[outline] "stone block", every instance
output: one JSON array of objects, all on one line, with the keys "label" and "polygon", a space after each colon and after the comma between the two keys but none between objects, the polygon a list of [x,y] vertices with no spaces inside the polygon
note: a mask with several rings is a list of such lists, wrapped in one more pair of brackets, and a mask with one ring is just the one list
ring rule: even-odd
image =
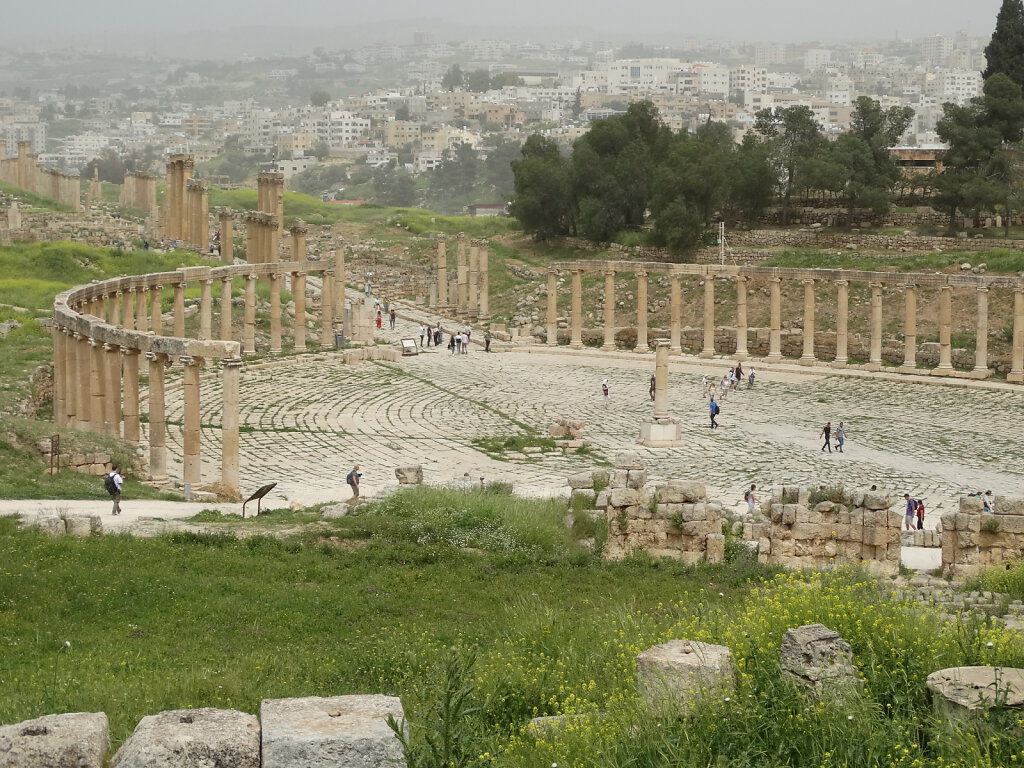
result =
[{"label": "stone block", "polygon": [[111,764],[111,768],[205,768],[209,766],[230,766],[234,768],[260,768],[260,723],[254,715],[237,711],[206,708],[168,711],[142,718],[131,736],[118,751]]},{"label": "stone block", "polygon": [[601,487],[607,487],[611,478],[611,473],[606,469],[599,469],[601,470],[596,470],[591,473],[592,483],[592,487],[596,488]]},{"label": "stone block", "polygon": [[325,506],[321,510],[321,517],[326,518],[338,518],[347,516],[349,512],[349,505],[345,503],[337,503]]},{"label": "stone block", "polygon": [[771,539],[766,537],[762,537],[757,540],[758,544],[758,555],[769,555],[772,551]]},{"label": "stone block", "polygon": [[934,707],[939,714],[959,718],[976,713],[981,714],[996,707],[1017,708],[1024,706],[1024,669],[1002,667],[968,666],[943,669],[929,674],[925,683],[932,692]]},{"label": "stone block", "polygon": [[795,504],[786,504],[781,506],[781,517],[780,522],[784,525],[792,525],[796,522],[799,505]]},{"label": "stone block", "polygon": [[669,482],[668,486],[678,490],[680,501],[687,503],[692,503],[706,500],[706,489],[703,483],[692,481],[684,481],[674,480]]},{"label": "stone block", "polygon": [[891,505],[891,499],[887,494],[880,492],[873,492],[869,491],[865,493],[861,506],[871,510],[887,510]]},{"label": "stone block", "polygon": [[980,532],[981,528],[981,515],[962,513],[956,513],[956,530],[961,531]]},{"label": "stone block", "polygon": [[976,496],[960,496],[959,501],[959,511],[962,513],[968,513],[981,514],[983,510],[983,498]]},{"label": "stone block", "polygon": [[568,480],[569,487],[572,489],[594,489],[594,481],[592,475],[589,473],[579,473],[569,477]]},{"label": "stone block", "polygon": [[65,521],[68,535],[72,536],[83,537],[91,536],[93,532],[91,522],[89,517],[83,517],[75,516],[73,517],[67,517]]},{"label": "stone block", "polygon": [[681,713],[688,711],[707,695],[722,697],[731,694],[735,687],[735,668],[731,652],[727,647],[694,641],[674,640],[667,643],[650,648],[637,655],[638,686],[641,697],[651,706],[669,706]]},{"label": "stone block", "polygon": [[626,488],[628,480],[628,470],[622,469],[616,469],[611,472],[610,482],[610,486],[612,489],[619,488]]},{"label": "stone block", "polygon": [[719,563],[724,560],[725,552],[725,537],[719,533],[709,533],[706,538],[706,559],[708,563]]},{"label": "stone block", "polygon": [[262,728],[262,768],[335,768],[341,764],[349,768],[401,768],[404,764],[403,750],[397,737],[387,724],[388,716],[402,722],[404,715],[402,705],[397,697],[378,695],[355,695],[349,696],[262,700],[260,718]]},{"label": "stone block", "polygon": [[635,489],[620,487],[614,487],[610,490],[609,497],[609,502],[612,507],[625,507],[638,505],[640,502],[640,493]]},{"label": "stone block", "polygon": [[42,532],[48,535],[55,536],[64,536],[67,532],[66,522],[64,518],[54,515],[45,515],[37,518],[34,525]]},{"label": "stone block", "polygon": [[418,465],[412,465],[408,466],[395,468],[395,475],[400,485],[414,484],[418,485],[423,483],[423,473],[422,466]]},{"label": "stone block", "polygon": [[853,664],[851,647],[837,632],[821,624],[810,624],[786,631],[780,647],[780,666],[785,674],[800,683],[821,691],[830,688],[859,685],[856,669]]},{"label": "stone block", "polygon": [[610,498],[610,492],[608,489],[604,489],[598,493],[596,498],[595,507],[599,509],[602,509],[608,506]]},{"label": "stone block", "polygon": [[106,753],[109,746],[109,726],[107,716],[103,713],[70,713],[49,715],[12,725],[0,726],[0,768],[103,768]]},{"label": "stone block", "polygon": [[998,532],[1006,534],[1024,534],[1024,516],[1018,515],[1011,515],[997,514],[993,516],[998,522]]},{"label": "stone block", "polygon": [[647,481],[647,474],[646,470],[628,470],[627,483],[627,488],[638,489],[638,490],[643,488]]}]

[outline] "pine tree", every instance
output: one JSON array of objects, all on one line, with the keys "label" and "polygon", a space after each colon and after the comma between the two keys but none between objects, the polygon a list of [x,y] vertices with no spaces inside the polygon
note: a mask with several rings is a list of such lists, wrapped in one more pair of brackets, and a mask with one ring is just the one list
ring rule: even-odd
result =
[{"label": "pine tree", "polygon": [[998,14],[995,30],[989,44],[986,48],[987,67],[983,73],[985,80],[997,73],[1004,73],[1024,89],[1024,0],[1003,0],[1002,6]]}]

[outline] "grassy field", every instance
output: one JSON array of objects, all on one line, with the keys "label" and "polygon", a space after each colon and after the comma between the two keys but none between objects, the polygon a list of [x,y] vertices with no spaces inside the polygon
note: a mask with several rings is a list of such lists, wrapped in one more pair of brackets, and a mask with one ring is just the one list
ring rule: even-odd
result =
[{"label": "grassy field", "polygon": [[[410,766],[582,766],[1009,766],[1024,755],[1000,714],[975,726],[949,730],[934,720],[923,678],[934,669],[961,664],[1024,665],[1024,639],[981,623],[950,623],[916,604],[894,602],[878,583],[855,572],[777,575],[730,548],[733,560],[720,566],[695,568],[643,559],[607,564],[578,545],[560,523],[564,505],[519,500],[499,492],[462,492],[415,489],[361,508],[359,515],[313,523],[305,513],[277,513],[249,523],[202,513],[213,533],[177,533],[145,541],[119,536],[56,540],[16,529],[11,519],[0,520],[0,674],[0,723],[58,711],[106,711],[116,747],[142,716],[169,708],[215,706],[257,712],[260,698],[378,692],[401,695],[412,730]],[[636,653],[673,637],[719,642],[733,649],[740,674],[734,696],[711,698],[690,717],[642,709],[636,692]],[[785,629],[818,620],[837,630],[851,643],[864,690],[818,699],[782,677],[777,664],[779,642]],[[567,726],[532,736],[525,726],[531,716],[572,714]],[[308,525],[292,537],[232,536],[241,527],[299,526]]]}]

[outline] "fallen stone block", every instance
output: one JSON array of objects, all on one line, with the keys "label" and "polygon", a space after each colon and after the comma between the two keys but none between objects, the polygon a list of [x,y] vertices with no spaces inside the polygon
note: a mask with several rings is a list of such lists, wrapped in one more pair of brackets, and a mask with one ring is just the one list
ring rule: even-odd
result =
[{"label": "fallen stone block", "polygon": [[109,726],[107,716],[103,713],[69,713],[44,716],[12,725],[0,726],[0,768],[103,768],[105,755],[109,746]]},{"label": "fallen stone block", "polygon": [[786,631],[780,647],[780,665],[784,673],[798,682],[820,691],[824,689],[860,685],[856,669],[853,664],[851,647],[837,632],[821,624],[810,624]]},{"label": "fallen stone block", "polygon": [[230,766],[234,768],[260,768],[260,723],[254,715],[237,711],[208,708],[167,711],[142,718],[131,736],[118,751],[111,764],[111,768],[207,768],[213,766]]},{"label": "fallen stone block", "polygon": [[641,696],[649,705],[656,706],[668,704],[685,713],[706,695],[727,696],[735,689],[735,668],[730,648],[696,641],[674,640],[645,650],[637,656],[638,685]]}]

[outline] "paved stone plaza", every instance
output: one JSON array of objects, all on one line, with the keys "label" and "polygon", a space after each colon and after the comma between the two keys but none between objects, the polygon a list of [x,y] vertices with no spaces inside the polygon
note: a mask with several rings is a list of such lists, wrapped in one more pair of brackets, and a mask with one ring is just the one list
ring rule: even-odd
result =
[{"label": "paved stone plaza", "polygon": [[[510,480],[519,492],[533,496],[566,492],[565,475],[593,468],[592,458],[572,455],[498,461],[473,448],[473,438],[522,434],[517,420],[544,433],[559,417],[585,421],[585,436],[596,451],[610,460],[619,449],[635,449],[641,417],[652,412],[648,390],[655,355],[577,353],[561,348],[486,354],[476,345],[468,355],[452,357],[446,347],[428,349],[397,364],[369,362],[348,367],[332,354],[296,363],[249,368],[243,373],[241,475],[243,495],[268,482],[278,482],[275,496],[309,503],[349,497],[343,478],[354,462],[362,465],[364,494],[395,484],[394,467],[420,463],[430,484]],[[1024,396],[1015,392],[830,375],[826,367],[803,373],[792,366],[770,370],[753,361],[758,373],[755,389],[730,393],[723,403],[719,430],[710,430],[699,378],[704,371],[720,379],[728,361],[674,358],[670,374],[670,412],[683,422],[683,446],[641,450],[653,480],[697,478],[726,503],[738,503],[749,483],[877,485],[902,494],[905,489],[927,501],[930,521],[953,507],[959,493],[990,488],[998,495],[1024,493],[1024,468],[1021,463]],[[168,389],[170,475],[180,477],[182,404],[180,389]],[[204,479],[217,477],[218,443],[219,410],[212,406],[202,414]],[[818,433],[826,420],[847,423],[847,453],[821,454]],[[398,330],[382,334],[390,340],[414,335],[416,324],[400,320]],[[203,379],[203,389],[216,395],[220,383],[216,376]],[[611,397],[604,403],[599,383],[609,377]],[[203,403],[220,403],[215,395]]]}]

